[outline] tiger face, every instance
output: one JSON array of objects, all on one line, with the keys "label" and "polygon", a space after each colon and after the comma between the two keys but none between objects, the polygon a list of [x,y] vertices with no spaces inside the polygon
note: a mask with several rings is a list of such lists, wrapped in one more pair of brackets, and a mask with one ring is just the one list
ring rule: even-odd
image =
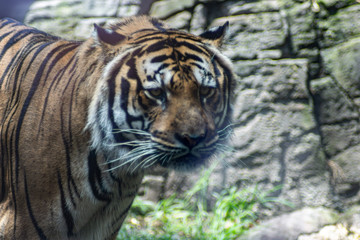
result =
[{"label": "tiger face", "polygon": [[[106,149],[110,157],[111,170],[127,165],[133,171],[159,164],[163,166],[178,169],[191,169],[202,164],[219,149],[228,136],[231,111],[231,93],[233,86],[233,80],[230,61],[220,53],[218,49],[229,24],[209,30],[198,37],[178,30],[168,29],[160,22],[150,19],[150,26],[142,26],[142,31],[136,31],[132,29],[130,34],[124,34],[127,30],[126,26],[113,26],[109,31],[96,26],[96,35],[97,41],[104,50],[104,58],[116,55],[108,64],[104,72],[103,78],[97,90],[96,99],[91,103],[89,124],[93,129],[93,142],[95,147]],[[111,99],[109,106],[102,104],[100,99]],[[107,115],[108,121],[100,123],[96,119],[105,119],[102,114]]]}]

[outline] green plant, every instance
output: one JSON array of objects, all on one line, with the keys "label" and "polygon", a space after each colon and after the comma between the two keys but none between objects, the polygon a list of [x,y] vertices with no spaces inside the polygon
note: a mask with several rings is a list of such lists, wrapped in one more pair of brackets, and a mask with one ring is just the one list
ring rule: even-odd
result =
[{"label": "green plant", "polygon": [[243,234],[257,223],[259,206],[270,208],[275,204],[284,204],[291,206],[288,202],[280,200],[271,196],[273,192],[279,190],[282,186],[278,186],[268,191],[262,191],[255,187],[240,189],[234,186],[219,193],[214,195],[215,201],[214,207],[209,212],[207,198],[210,177],[217,164],[215,163],[208,169],[203,172],[202,176],[192,188],[181,198],[175,195],[163,200],[156,204],[149,202],[141,201],[138,197],[134,203],[132,209],[126,223],[120,232],[118,239],[164,239],[207,239],[211,240],[228,239],[235,239]]}]

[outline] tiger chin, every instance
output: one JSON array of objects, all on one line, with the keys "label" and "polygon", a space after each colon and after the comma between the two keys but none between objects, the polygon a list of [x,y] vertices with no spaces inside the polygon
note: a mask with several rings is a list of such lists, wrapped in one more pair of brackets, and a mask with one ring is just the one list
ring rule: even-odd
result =
[{"label": "tiger chin", "polygon": [[233,76],[231,62],[219,51],[228,27],[228,23],[211,29],[199,35],[195,35],[171,28],[157,19],[145,16],[137,16],[123,19],[105,28],[95,25],[92,36],[86,41],[70,41],[53,36],[10,19],[0,20],[0,239],[115,239],[141,183],[145,169],[160,165],[164,167],[180,170],[190,170],[202,165],[217,152],[224,148],[231,129],[232,100],[235,81]]}]

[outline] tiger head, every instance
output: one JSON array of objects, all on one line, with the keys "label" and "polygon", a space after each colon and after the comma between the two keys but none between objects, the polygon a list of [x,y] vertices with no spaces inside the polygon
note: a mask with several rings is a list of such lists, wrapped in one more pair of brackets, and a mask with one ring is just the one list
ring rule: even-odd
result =
[{"label": "tiger head", "polygon": [[179,169],[190,169],[202,164],[222,146],[228,135],[230,129],[231,103],[234,82],[230,61],[220,53],[219,49],[229,24],[211,29],[198,36],[193,35],[176,29],[169,28],[163,23],[156,19],[148,17],[127,18],[119,23],[112,25],[107,29],[95,25],[95,30],[92,38],[87,45],[88,51],[101,51],[101,59],[105,66],[102,71],[102,76],[98,79],[95,94],[90,104],[87,128],[91,130],[93,147],[104,152],[107,157],[110,170],[127,166],[133,171],[146,168],[158,164],[167,167]]}]

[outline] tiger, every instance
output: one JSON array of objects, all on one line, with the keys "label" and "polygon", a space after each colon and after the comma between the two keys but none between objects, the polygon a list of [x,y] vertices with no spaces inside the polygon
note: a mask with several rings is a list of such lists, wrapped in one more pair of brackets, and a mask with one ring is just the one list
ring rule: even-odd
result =
[{"label": "tiger", "polygon": [[208,29],[197,35],[169,27],[161,20],[148,16],[137,16],[118,19],[115,23],[104,26],[94,25],[93,33],[84,41],[66,40],[25,25],[13,19],[5,18],[0,21],[0,232],[0,239],[115,239],[138,191],[144,174],[150,169],[157,167],[179,171],[195,171],[215,157],[227,143],[230,134],[235,82],[232,63],[222,52],[222,46],[229,29],[229,23]]}]

